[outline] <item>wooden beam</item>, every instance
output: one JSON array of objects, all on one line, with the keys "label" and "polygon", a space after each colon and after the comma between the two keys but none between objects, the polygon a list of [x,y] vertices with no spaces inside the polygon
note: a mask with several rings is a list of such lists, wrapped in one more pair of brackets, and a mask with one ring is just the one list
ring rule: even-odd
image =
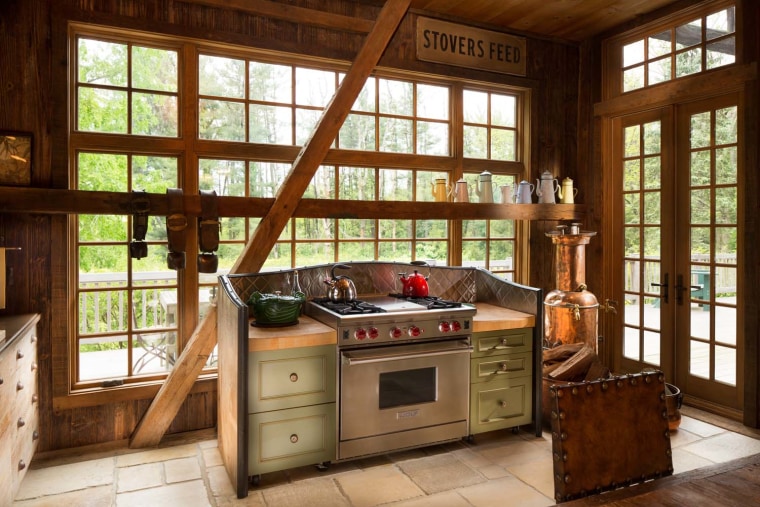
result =
[{"label": "wooden beam", "polygon": [[319,166],[323,161],[356,99],[407,11],[411,0],[392,0],[385,3],[372,30],[311,135],[296,159],[290,172],[276,194],[275,202],[267,215],[261,221],[242,254],[232,268],[232,272],[256,272],[260,270],[279,236],[293,213]]},{"label": "wooden beam", "polygon": [[265,0],[186,0],[190,3],[205,5],[218,8],[232,9],[249,14],[265,16],[270,18],[286,20],[301,25],[308,25],[331,29],[339,30],[344,32],[367,33],[372,29],[373,24],[371,20],[336,14]]},{"label": "wooden beam", "polygon": [[[371,201],[316,199],[301,199],[297,204],[292,216],[300,218],[401,219],[438,219],[445,220],[468,219],[557,220],[583,220],[586,206],[582,204],[498,204],[402,201]],[[51,214],[102,214],[115,215],[132,213],[131,202],[133,197],[131,193],[10,187],[0,187],[0,213]],[[264,217],[271,208],[275,198],[220,196],[218,200],[219,217]],[[166,195],[147,193],[147,197],[150,204],[150,216],[167,216],[170,212]],[[189,217],[197,217],[200,213],[200,197],[196,195],[184,195],[184,213]]]},{"label": "wooden beam", "polygon": [[[292,169],[277,194],[273,206],[261,221],[230,273],[259,271],[280,234],[291,217],[312,178],[325,156],[368,77],[377,64],[390,40],[407,11],[411,0],[389,0],[383,7],[362,48],[322,116],[314,131],[297,158]],[[193,384],[197,378],[216,342],[216,307],[212,306],[184,349],[177,362],[132,435],[130,447],[135,448],[157,445],[179,410]]]}]

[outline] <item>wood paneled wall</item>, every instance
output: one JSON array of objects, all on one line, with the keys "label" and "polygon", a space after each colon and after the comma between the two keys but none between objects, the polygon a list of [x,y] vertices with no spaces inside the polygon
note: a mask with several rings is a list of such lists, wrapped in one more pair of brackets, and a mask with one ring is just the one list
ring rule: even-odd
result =
[{"label": "wood paneled wall", "polygon": [[[174,0],[13,0],[5,1],[0,26],[0,43],[5,53],[0,63],[0,129],[21,130],[34,133],[33,186],[64,189],[68,178],[66,147],[66,22],[73,20],[188,37],[209,38],[222,42],[302,54],[352,60],[366,36],[362,31],[330,29]],[[39,312],[42,316],[40,324],[40,363],[41,451],[127,439],[148,406],[149,400],[122,401],[94,407],[74,408],[54,413],[52,406],[52,369],[65,367],[65,360],[52,357],[53,345],[67,342],[65,326],[52,316],[61,309],[66,310],[66,246],[57,231],[65,230],[65,216],[26,216],[0,213],[0,246],[20,246],[23,254],[9,259],[15,285],[7,309],[0,314]],[[588,160],[578,154],[579,117],[578,94],[580,53],[577,45],[530,38],[527,45],[528,75],[522,78],[416,61],[414,53],[414,13],[408,14],[381,61],[381,66],[522,86],[532,89],[530,173],[527,178],[534,181],[545,168],[574,179],[579,189],[578,202],[593,202],[591,164],[578,168]],[[216,391],[201,389],[189,396],[170,428],[170,433],[213,427],[216,419]],[[552,288],[551,244],[543,232],[555,226],[556,222],[535,222],[531,224],[530,284],[548,290]],[[289,4],[362,19],[356,26],[365,26],[376,17],[381,2],[308,0]]]}]

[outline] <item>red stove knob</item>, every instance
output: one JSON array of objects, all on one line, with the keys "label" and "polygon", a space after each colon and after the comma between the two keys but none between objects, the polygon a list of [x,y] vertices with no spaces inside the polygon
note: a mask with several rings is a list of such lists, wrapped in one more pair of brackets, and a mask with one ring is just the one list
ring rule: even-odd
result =
[{"label": "red stove knob", "polygon": [[392,327],[389,332],[390,337],[394,339],[399,339],[402,335],[402,331],[400,328],[396,327]]},{"label": "red stove knob", "polygon": [[457,332],[461,330],[461,326],[460,322],[455,320],[451,322],[451,330],[455,332]]},{"label": "red stove knob", "polygon": [[378,338],[379,334],[379,332],[377,328],[375,327],[370,327],[368,331],[368,334],[369,338],[374,340],[374,339]]},{"label": "red stove knob", "polygon": [[411,337],[419,337],[423,330],[416,326],[413,325],[408,327],[408,335]]},{"label": "red stove knob", "polygon": [[447,321],[443,321],[439,323],[439,331],[443,333],[447,333],[451,331],[451,324]]},{"label": "red stove knob", "polygon": [[363,340],[367,338],[367,332],[364,328],[358,328],[354,331],[354,335],[355,339],[359,340]]}]

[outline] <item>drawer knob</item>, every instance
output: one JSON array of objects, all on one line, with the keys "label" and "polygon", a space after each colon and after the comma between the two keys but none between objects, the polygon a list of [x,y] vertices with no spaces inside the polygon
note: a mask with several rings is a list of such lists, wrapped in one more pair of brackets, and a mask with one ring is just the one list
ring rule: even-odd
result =
[{"label": "drawer knob", "polygon": [[298,442],[299,438],[297,434],[292,434],[290,437],[290,438],[291,443],[295,443],[294,444]]},{"label": "drawer knob", "polygon": [[291,373],[289,378],[291,382],[297,382],[298,380],[298,375],[295,373]]},{"label": "drawer knob", "polygon": [[499,371],[506,372],[508,368],[508,367],[507,363],[503,362],[499,364]]},{"label": "drawer knob", "polygon": [[17,353],[17,359],[20,359],[24,358],[24,353],[20,350],[18,350]]},{"label": "drawer knob", "polygon": [[21,460],[19,460],[18,466],[18,470],[20,471],[25,469],[26,467],[26,465],[23,459]]},{"label": "drawer knob", "polygon": [[17,422],[17,427],[20,428],[26,425],[26,424],[23,418],[19,418]]},{"label": "drawer knob", "polygon": [[499,401],[498,403],[501,408],[506,408],[507,406],[507,402],[505,401]]},{"label": "drawer knob", "polygon": [[24,389],[24,387],[23,383],[19,381],[16,387],[17,391],[20,391]]},{"label": "drawer knob", "polygon": [[36,430],[34,430],[32,435],[33,441],[37,441],[35,440],[39,439],[39,432]]},{"label": "drawer knob", "polygon": [[31,371],[35,371],[38,367],[37,363],[36,362],[32,362],[31,365]]},{"label": "drawer knob", "polygon": [[32,397],[32,404],[37,403],[39,398],[37,394],[34,394]]},{"label": "drawer knob", "polygon": [[0,384],[1,386],[4,382],[3,378],[1,376],[0,378]]}]

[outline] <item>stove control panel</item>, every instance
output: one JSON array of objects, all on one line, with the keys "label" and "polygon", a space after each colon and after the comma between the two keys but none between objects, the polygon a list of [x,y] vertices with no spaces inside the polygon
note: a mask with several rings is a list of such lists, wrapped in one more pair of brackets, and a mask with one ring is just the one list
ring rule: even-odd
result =
[{"label": "stove control panel", "polygon": [[339,327],[338,331],[339,345],[368,345],[378,343],[400,341],[425,340],[446,337],[451,337],[471,333],[471,320],[467,318],[449,318],[429,319],[411,322],[370,322],[352,324]]}]

